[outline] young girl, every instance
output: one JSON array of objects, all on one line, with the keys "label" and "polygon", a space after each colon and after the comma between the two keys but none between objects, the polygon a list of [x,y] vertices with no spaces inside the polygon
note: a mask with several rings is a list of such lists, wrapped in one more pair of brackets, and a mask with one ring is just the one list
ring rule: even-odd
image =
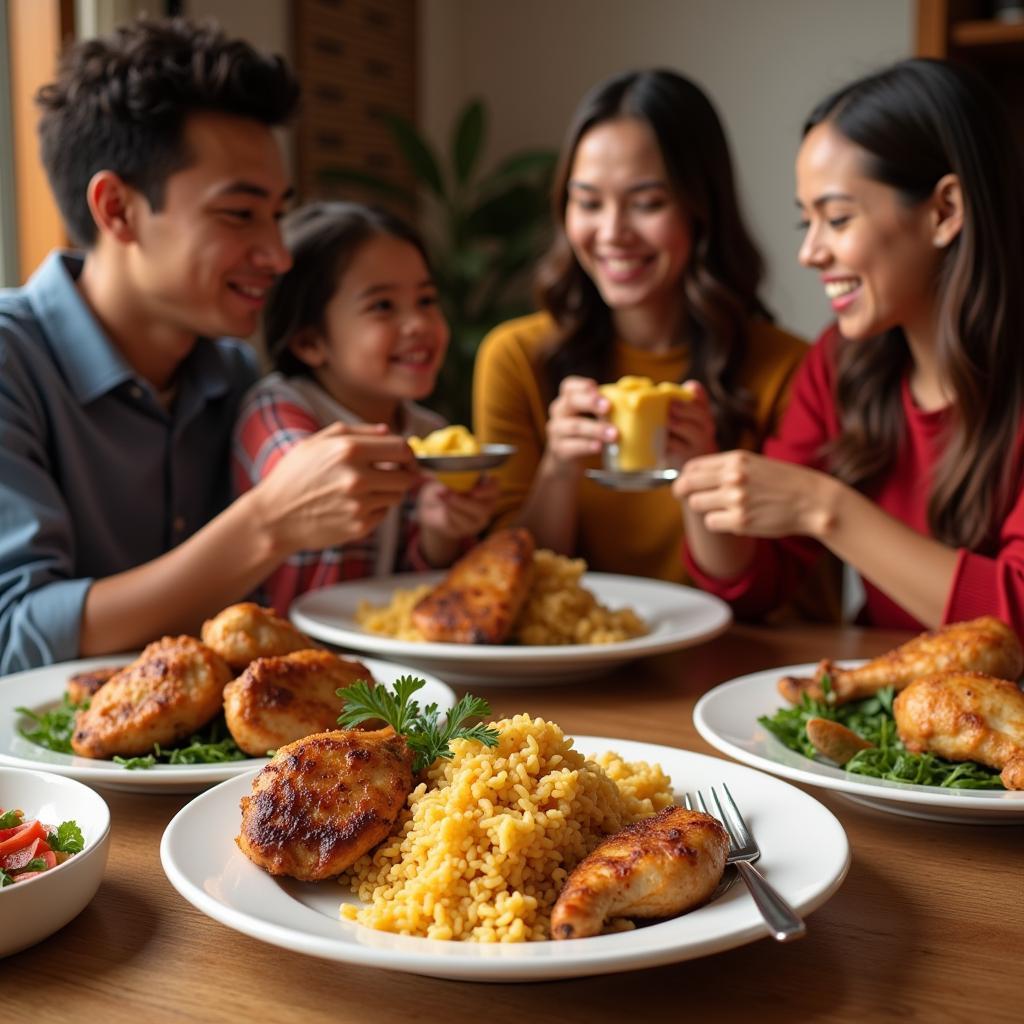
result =
[{"label": "young girl", "polygon": [[631,374],[662,381],[697,380],[696,401],[673,404],[668,453],[676,462],[723,447],[755,446],[775,427],[791,378],[807,349],[802,341],[772,326],[757,293],[762,274],[762,261],[742,222],[725,134],[710,101],[696,85],[674,72],[656,70],[621,74],[597,86],[583,101],[570,128],[554,191],[558,235],[540,271],[540,293],[545,312],[501,325],[482,343],[474,380],[474,422],[482,441],[515,443],[519,453],[503,468],[499,523],[528,525],[540,544],[566,554],[584,556],[592,569],[683,581],[687,578],[679,556],[684,520],[668,489],[628,494],[611,492],[583,476],[584,468],[598,465],[602,445],[616,437],[597,385]]},{"label": "young girl", "polygon": [[345,479],[349,533],[336,548],[296,553],[266,582],[266,597],[281,614],[299,593],[348,579],[447,566],[490,520],[497,496],[497,481],[484,478],[468,493],[455,493],[434,480],[422,480],[404,437],[426,434],[444,424],[440,417],[415,403],[432,392],[450,337],[421,241],[411,228],[384,211],[351,203],[324,202],[309,205],[287,218],[284,236],[293,256],[293,267],[279,282],[268,306],[265,322],[266,346],[275,371],[247,395],[236,427],[233,460],[236,488],[243,492],[273,471],[281,457],[302,438],[327,428],[349,440],[337,472]]},{"label": "young girl", "polygon": [[1024,173],[1013,130],[996,97],[972,73],[941,62],[912,59],[856,82],[825,100],[809,117],[796,163],[797,194],[805,232],[799,255],[802,264],[817,271],[838,322],[819,339],[797,379],[787,416],[762,456],[735,451],[688,462],[674,490],[685,502],[688,565],[704,586],[731,601],[741,613],[758,614],[778,602],[825,547],[859,570],[867,585],[866,622],[883,626],[920,629],[993,612],[1024,633],[1024,468],[1021,444],[1024,425],[1024,208],[1020,191]]}]

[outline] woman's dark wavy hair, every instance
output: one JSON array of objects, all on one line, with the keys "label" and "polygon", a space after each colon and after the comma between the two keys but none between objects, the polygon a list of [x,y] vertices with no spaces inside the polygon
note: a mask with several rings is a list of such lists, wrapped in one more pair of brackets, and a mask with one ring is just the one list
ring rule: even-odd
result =
[{"label": "woman's dark wavy hair", "polygon": [[[803,134],[825,122],[865,151],[864,170],[870,178],[895,188],[909,207],[926,200],[944,175],[957,175],[965,205],[962,231],[945,252],[935,287],[938,320],[937,351],[940,373],[951,384],[954,396],[950,427],[931,484],[928,517],[932,534],[945,543],[975,550],[991,550],[1020,483],[1017,437],[1024,411],[1024,162],[1010,121],[996,94],[972,71],[938,60],[912,59],[860,79],[827,98],[809,115]],[[901,328],[871,339],[840,344],[836,395],[842,434],[826,450],[830,469],[840,480],[864,490],[893,466],[902,437],[901,382],[911,359]]]},{"label": "woman's dark wavy hair", "polygon": [[310,367],[292,352],[291,343],[301,332],[311,329],[324,332],[326,309],[342,278],[363,245],[372,238],[385,235],[407,242],[418,249],[429,271],[429,258],[421,237],[411,226],[384,209],[352,202],[318,201],[303,206],[287,216],[283,224],[284,239],[293,259],[292,267],[275,285],[264,315],[264,336],[268,359],[275,369],[286,375],[311,374]]},{"label": "woman's dark wavy hair", "polygon": [[[686,317],[677,341],[690,343],[691,359],[690,376],[700,381],[709,393],[719,444],[734,447],[744,429],[754,427],[753,396],[741,389],[736,378],[748,346],[749,320],[753,315],[771,319],[757,293],[763,274],[763,261],[744,224],[737,199],[733,169],[724,130],[709,99],[698,86],[681,75],[666,69],[623,73],[600,84],[584,97],[569,128],[553,190],[555,222],[564,228],[570,172],[581,137],[598,124],[619,118],[636,118],[649,125],[657,139],[672,188],[689,222],[693,241],[692,255],[679,286]],[[560,230],[539,268],[537,284],[539,301],[555,320],[559,335],[546,363],[547,383],[553,397],[565,376],[578,373],[601,380],[610,379],[614,333],[611,311],[575,257],[564,231]]]},{"label": "woman's dark wavy hair", "polygon": [[269,126],[282,125],[296,108],[299,84],[281,57],[262,54],[242,40],[229,38],[213,23],[196,23],[183,18],[151,20],[143,17],[109,36],[76,43],[63,55],[57,80],[40,88],[35,99],[42,112],[39,127],[42,160],[61,214],[74,243],[87,248],[96,243],[97,229],[87,203],[87,185],[100,170],[111,170],[144,195],[154,211],[162,208],[167,177],[188,166],[192,157],[184,142],[185,119],[200,110],[248,118]]}]

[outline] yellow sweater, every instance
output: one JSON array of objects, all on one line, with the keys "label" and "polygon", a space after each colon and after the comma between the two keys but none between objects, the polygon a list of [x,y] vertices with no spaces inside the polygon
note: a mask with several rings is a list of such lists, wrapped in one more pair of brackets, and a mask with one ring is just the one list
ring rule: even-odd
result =
[{"label": "yellow sweater", "polygon": [[[542,381],[542,361],[553,331],[553,322],[545,312],[499,324],[482,342],[476,361],[473,391],[474,431],[482,442],[515,444],[519,452],[499,470],[502,488],[497,526],[512,518],[524,502],[543,453],[547,410]],[[576,555],[585,558],[590,569],[688,583],[681,556],[682,514],[668,487],[640,493],[613,492],[584,477],[581,481]],[[738,380],[756,399],[756,418],[761,438],[772,432],[787,400],[790,382],[808,347],[803,341],[769,324],[752,321],[749,350]],[[617,342],[614,353],[613,380],[629,374],[649,377],[656,382],[684,380],[689,360],[685,346],[658,355]],[[743,447],[753,447],[757,439],[743,438]]]}]

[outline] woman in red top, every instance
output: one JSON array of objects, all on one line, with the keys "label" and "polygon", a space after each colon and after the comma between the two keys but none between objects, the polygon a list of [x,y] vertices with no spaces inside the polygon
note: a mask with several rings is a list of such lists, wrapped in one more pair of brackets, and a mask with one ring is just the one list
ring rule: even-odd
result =
[{"label": "woman in red top", "polygon": [[1024,634],[1024,503],[1021,447],[1024,406],[1024,167],[1011,126],[995,95],[973,74],[942,62],[912,59],[855,82],[824,101],[809,117],[796,163],[797,193],[805,233],[798,258],[819,273],[838,322],[821,337],[799,373],[779,435],[767,443],[762,456],[736,451],[693,458],[674,487],[685,508],[688,566],[699,583],[733,603],[739,614],[759,614],[782,600],[825,545],[861,573],[867,588],[866,622],[917,629],[993,612]]}]

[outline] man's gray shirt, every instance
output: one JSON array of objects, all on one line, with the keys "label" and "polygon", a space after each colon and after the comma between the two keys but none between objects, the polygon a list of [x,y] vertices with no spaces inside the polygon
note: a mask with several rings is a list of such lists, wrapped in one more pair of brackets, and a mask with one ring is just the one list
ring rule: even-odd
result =
[{"label": "man's gray shirt", "polygon": [[0,674],[78,657],[81,614],[92,581],[151,561],[186,539],[225,507],[231,497],[229,458],[231,434],[241,397],[257,376],[253,352],[243,342],[200,339],[176,374],[177,393],[170,413],[163,409],[151,385],[137,374],[106,336],[74,284],[83,264],[79,255],[52,253],[23,288],[0,292]]}]

